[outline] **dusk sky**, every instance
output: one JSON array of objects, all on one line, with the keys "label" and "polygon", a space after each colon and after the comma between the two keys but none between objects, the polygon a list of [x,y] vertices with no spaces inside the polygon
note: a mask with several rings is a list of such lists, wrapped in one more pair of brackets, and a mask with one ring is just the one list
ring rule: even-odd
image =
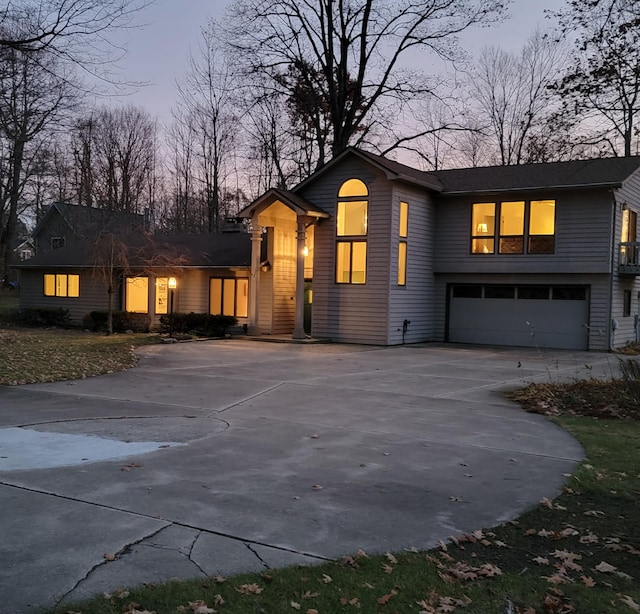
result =
[{"label": "dusk sky", "polygon": [[[151,84],[121,100],[143,107],[161,121],[169,121],[171,108],[175,100],[175,79],[185,73],[189,52],[197,48],[201,28],[213,17],[221,17],[230,0],[156,0],[154,4],[146,9],[139,19],[146,24],[138,30],[127,31],[129,54],[121,63],[123,70],[122,76],[128,80],[149,82]],[[544,18],[544,9],[557,9],[563,5],[562,0],[514,0],[511,10],[512,17],[498,27],[477,29],[465,35],[465,44],[469,50],[476,51],[487,45],[499,45],[508,50],[518,50],[538,24],[542,29],[549,29],[550,21]]]}]

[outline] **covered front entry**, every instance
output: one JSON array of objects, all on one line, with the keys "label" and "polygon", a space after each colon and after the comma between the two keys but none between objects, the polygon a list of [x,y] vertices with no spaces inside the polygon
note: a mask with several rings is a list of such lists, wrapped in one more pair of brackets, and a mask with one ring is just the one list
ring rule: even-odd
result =
[{"label": "covered front entry", "polygon": [[449,288],[448,329],[448,341],[465,343],[584,350],[588,350],[589,311],[588,286],[542,285],[451,284]]},{"label": "covered front entry", "polygon": [[[290,335],[295,339],[305,339],[305,280],[311,281],[313,268],[313,251],[314,227],[320,220],[330,216],[291,192],[273,189],[268,192],[242,211],[240,215],[251,219],[252,232],[252,266],[249,296],[249,333],[254,334]],[[261,244],[266,241],[266,260],[261,260]]]}]

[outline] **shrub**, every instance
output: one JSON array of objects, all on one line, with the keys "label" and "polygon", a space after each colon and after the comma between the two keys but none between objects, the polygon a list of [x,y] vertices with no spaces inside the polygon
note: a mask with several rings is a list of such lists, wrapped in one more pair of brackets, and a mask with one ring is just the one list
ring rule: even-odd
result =
[{"label": "shrub", "polygon": [[16,323],[23,326],[40,327],[66,327],[70,326],[70,320],[68,310],[60,308],[27,308],[16,311]]},{"label": "shrub", "polygon": [[[232,316],[214,315],[203,313],[179,313],[173,313],[173,332],[180,334],[193,334],[210,337],[224,337],[230,327],[237,325],[237,319]],[[170,327],[170,315],[163,315],[160,319],[161,328],[162,332],[168,332]]]},{"label": "shrub", "polygon": [[[148,332],[150,325],[150,317],[146,314],[132,313],[124,311],[112,311],[112,320],[113,332],[117,332],[121,333],[130,330],[137,332]],[[108,313],[105,311],[91,311],[83,316],[83,327],[95,332],[107,332]]]}]

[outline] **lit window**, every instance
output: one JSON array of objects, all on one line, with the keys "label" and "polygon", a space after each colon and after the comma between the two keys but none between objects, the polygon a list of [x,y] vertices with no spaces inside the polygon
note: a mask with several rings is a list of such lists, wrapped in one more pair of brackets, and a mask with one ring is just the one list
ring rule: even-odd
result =
[{"label": "lit window", "polygon": [[407,242],[401,241],[398,246],[398,285],[402,286],[406,285],[407,258]]},{"label": "lit window", "polygon": [[472,213],[472,253],[477,254],[493,254],[495,250],[495,203],[474,203]]},{"label": "lit window", "polygon": [[245,278],[210,278],[210,313],[214,315],[222,315],[240,317],[248,317],[248,292],[249,280]]},{"label": "lit window", "polygon": [[125,285],[125,309],[127,312],[140,313],[148,313],[149,298],[148,289],[148,277],[127,277]]},{"label": "lit window", "polygon": [[[506,201],[499,203],[474,203],[472,207],[471,254],[496,254],[496,237],[498,241],[498,253],[503,254],[544,254],[555,253],[555,200],[537,200],[535,201]],[[496,212],[499,226],[496,230]],[[525,223],[528,218],[528,229]]]},{"label": "lit window", "polygon": [[541,200],[539,201],[531,201],[530,205],[529,228],[529,237],[528,252],[539,254],[550,254],[554,253],[555,247],[554,235],[555,235],[555,200]]},{"label": "lit window", "polygon": [[168,313],[168,278],[164,277],[160,277],[156,279],[155,308],[155,313],[160,315]]},{"label": "lit window", "polygon": [[359,242],[354,241],[352,242],[338,242],[337,247],[337,262],[336,281],[339,283],[364,284],[366,280],[366,242],[361,241]]},{"label": "lit window", "polygon": [[336,235],[341,238],[336,245],[336,283],[362,284],[366,283],[366,254],[367,242],[360,237],[366,237],[368,220],[368,190],[364,182],[358,179],[350,179],[343,183],[338,192]]},{"label": "lit window", "polygon": [[408,235],[408,203],[401,201],[400,204],[399,232],[399,236],[402,238],[406,238]]},{"label": "lit window", "polygon": [[406,286],[407,266],[407,243],[406,239],[408,236],[408,203],[401,200],[399,210],[399,236],[400,240],[398,244],[398,269],[397,282],[399,286]]},{"label": "lit window", "polygon": [[624,242],[636,242],[637,213],[625,207],[622,212],[622,218],[621,241]]},{"label": "lit window", "polygon": [[44,274],[44,296],[68,297],[75,298],[79,297],[79,275],[55,274]]},{"label": "lit window", "polygon": [[502,202],[500,205],[500,230],[499,253],[520,254],[524,252],[524,218],[525,204],[523,200],[516,202]]}]

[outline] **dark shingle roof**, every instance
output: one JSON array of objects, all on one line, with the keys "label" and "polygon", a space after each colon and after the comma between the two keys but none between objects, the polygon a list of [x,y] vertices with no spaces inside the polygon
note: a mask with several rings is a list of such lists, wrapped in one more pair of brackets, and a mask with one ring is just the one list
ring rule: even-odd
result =
[{"label": "dark shingle roof", "polygon": [[607,158],[561,162],[446,170],[431,172],[443,184],[443,194],[536,190],[545,189],[604,187],[617,187],[640,167],[640,155],[631,157]]},{"label": "dark shingle roof", "polygon": [[[172,259],[177,267],[249,267],[251,263],[251,240],[248,234],[240,232],[231,233],[154,235],[149,237],[140,234],[117,238],[128,247],[129,267],[170,267]],[[19,264],[15,268],[74,267],[79,268],[93,267],[98,258],[95,241],[82,241],[75,244],[40,255]]]},{"label": "dark shingle roof", "polygon": [[44,216],[33,231],[32,236],[37,237],[53,215],[58,212],[72,230],[79,238],[93,236],[102,231],[117,231],[130,232],[134,229],[142,230],[144,225],[144,216],[138,214],[114,211],[91,207],[82,206],[61,202],[56,202],[51,204]]}]

